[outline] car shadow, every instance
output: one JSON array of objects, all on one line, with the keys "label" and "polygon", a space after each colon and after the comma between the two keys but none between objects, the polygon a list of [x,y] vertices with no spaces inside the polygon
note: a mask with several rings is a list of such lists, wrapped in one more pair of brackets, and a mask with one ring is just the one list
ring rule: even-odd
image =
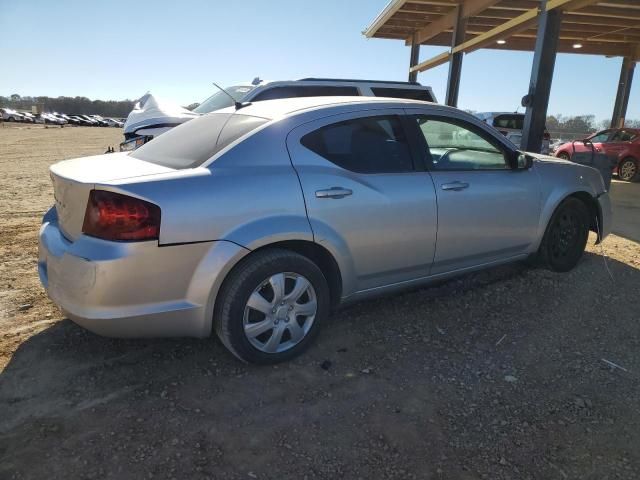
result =
[{"label": "car shadow", "polygon": [[[289,478],[302,478],[310,471],[320,476],[377,477],[381,465],[403,477],[442,470],[454,478],[479,478],[492,462],[504,460],[524,475],[551,478],[561,468],[579,475],[612,473],[623,451],[628,467],[640,467],[640,452],[630,452],[627,446],[640,443],[637,388],[640,365],[637,327],[639,268],[609,259],[607,273],[601,256],[589,252],[571,273],[559,274],[515,264],[465,276],[427,288],[351,306],[335,313],[324,327],[319,339],[306,354],[288,363],[264,368],[238,362],[215,340],[174,339],[136,340],[109,339],[92,334],[64,319],[21,343],[0,375],[0,477],[59,478],[137,478],[157,476],[192,478],[269,478],[279,472]],[[622,368],[601,363],[603,357]],[[582,464],[574,459],[589,454]],[[598,467],[589,459],[599,457]]]}]

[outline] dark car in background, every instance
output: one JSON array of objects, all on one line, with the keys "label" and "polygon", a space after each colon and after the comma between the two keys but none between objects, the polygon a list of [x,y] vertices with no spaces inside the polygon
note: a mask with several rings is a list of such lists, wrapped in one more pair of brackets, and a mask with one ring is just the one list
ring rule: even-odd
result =
[{"label": "dark car in background", "polygon": [[[480,112],[473,114],[478,118],[497,129],[519,148],[521,147],[522,133],[524,124],[525,114],[516,112]],[[545,129],[543,139],[542,148],[540,153],[546,154],[550,154],[550,133]]]}]

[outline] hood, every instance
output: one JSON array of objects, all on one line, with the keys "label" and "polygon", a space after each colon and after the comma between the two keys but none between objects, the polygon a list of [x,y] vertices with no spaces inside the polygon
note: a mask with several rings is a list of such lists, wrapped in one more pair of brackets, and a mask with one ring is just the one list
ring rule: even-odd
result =
[{"label": "hood", "polygon": [[176,104],[156,99],[152,94],[148,93],[138,100],[133,109],[128,116],[124,125],[124,134],[136,133],[135,131],[142,128],[173,127],[192,119],[201,115],[190,111]]}]

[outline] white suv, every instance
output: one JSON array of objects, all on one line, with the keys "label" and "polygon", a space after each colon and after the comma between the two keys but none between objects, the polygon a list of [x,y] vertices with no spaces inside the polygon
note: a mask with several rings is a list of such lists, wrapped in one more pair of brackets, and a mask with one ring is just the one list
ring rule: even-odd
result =
[{"label": "white suv", "polygon": [[213,94],[192,111],[179,107],[160,102],[149,93],[142,97],[129,115],[124,126],[125,142],[120,144],[120,151],[134,150],[155,137],[186,121],[207,113],[234,105],[234,100],[240,103],[250,103],[265,100],[300,97],[339,96],[359,96],[386,97],[436,102],[432,88],[415,82],[318,78],[307,78],[291,81],[264,81],[257,78],[251,82],[228,87]]},{"label": "white suv", "polygon": [[[511,141],[515,145],[519,148],[521,147],[522,133],[524,122],[525,114],[514,112],[481,112],[473,114],[478,118],[497,129]],[[541,154],[550,154],[550,133],[545,129],[542,145]]]}]

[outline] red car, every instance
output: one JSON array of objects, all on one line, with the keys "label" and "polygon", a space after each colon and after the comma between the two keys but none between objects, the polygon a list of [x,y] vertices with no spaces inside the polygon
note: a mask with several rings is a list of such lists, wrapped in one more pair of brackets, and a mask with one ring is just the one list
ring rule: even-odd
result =
[{"label": "red car", "polygon": [[614,169],[613,173],[617,173],[619,178],[626,181],[640,181],[640,129],[623,128],[621,129],[609,129],[598,132],[582,140],[562,144],[552,153],[557,157],[569,160],[574,152],[592,152],[592,146],[598,152],[604,152],[611,160],[614,165]]}]

